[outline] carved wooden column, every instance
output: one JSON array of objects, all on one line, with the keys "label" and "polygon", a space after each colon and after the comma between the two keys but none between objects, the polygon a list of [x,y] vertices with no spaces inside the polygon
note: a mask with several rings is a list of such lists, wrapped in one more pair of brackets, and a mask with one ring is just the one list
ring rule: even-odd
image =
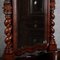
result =
[{"label": "carved wooden column", "polygon": [[56,53],[57,49],[57,46],[55,40],[54,32],[55,32],[54,28],[55,22],[54,23],[55,14],[54,16],[55,4],[55,0],[50,0],[50,25],[51,23],[50,28],[51,28],[50,31],[50,35],[49,48],[49,52],[53,53],[52,54],[52,60],[56,60],[55,59],[57,52]]},{"label": "carved wooden column", "polygon": [[7,60],[14,60],[14,56],[12,43],[12,37],[13,39],[12,34],[12,5],[11,7],[12,3],[11,5],[11,0],[5,0],[4,3],[4,8],[3,6],[5,17],[5,23],[4,21],[5,27],[5,32],[6,36],[5,40],[6,46],[4,53],[4,58],[2,59]]}]

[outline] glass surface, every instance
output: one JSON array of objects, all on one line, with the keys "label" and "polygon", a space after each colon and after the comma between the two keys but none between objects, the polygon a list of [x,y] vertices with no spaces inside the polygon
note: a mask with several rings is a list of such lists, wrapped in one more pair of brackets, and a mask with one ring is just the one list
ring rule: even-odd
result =
[{"label": "glass surface", "polygon": [[44,0],[17,0],[17,18],[18,30],[18,34],[17,47],[19,48],[23,48],[25,46],[32,46],[39,43],[39,44],[43,44],[43,42],[45,39],[45,20],[43,8],[43,3],[42,5],[43,1]]},{"label": "glass surface", "polygon": [[44,8],[44,1],[42,0],[30,0],[30,13],[37,13],[35,14],[43,13],[43,8],[44,10],[43,6]]}]

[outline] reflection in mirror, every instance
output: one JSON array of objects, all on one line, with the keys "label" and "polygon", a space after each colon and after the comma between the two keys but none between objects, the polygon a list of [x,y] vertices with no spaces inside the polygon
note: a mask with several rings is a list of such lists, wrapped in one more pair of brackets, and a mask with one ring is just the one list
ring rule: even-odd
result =
[{"label": "reflection in mirror", "polygon": [[37,3],[37,1],[34,1],[34,5],[38,4]]},{"label": "reflection in mirror", "polygon": [[36,13],[40,14],[38,13],[43,13],[43,8],[44,10],[43,6],[44,8],[44,1],[42,0],[30,0],[30,12],[31,14],[34,13],[38,14]]},{"label": "reflection in mirror", "polygon": [[36,44],[43,44],[43,42],[45,39],[45,20],[44,11],[42,11],[43,9],[43,5],[42,7],[43,3],[42,5],[43,0],[17,0],[17,17],[18,31],[18,41],[17,39],[18,46],[17,44],[18,48],[21,48],[27,46],[32,46]]}]

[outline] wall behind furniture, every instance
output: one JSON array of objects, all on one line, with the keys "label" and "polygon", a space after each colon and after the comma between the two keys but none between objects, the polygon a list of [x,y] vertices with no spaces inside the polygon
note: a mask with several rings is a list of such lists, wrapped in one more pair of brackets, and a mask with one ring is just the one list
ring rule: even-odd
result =
[{"label": "wall behind furniture", "polygon": [[[0,0],[0,58],[2,55],[5,47],[4,38],[5,38],[4,31],[5,28],[4,23],[5,17],[4,19],[3,8],[2,10],[4,0]],[[54,33],[57,44],[57,47],[60,48],[60,0],[56,0],[56,4],[55,15],[56,16],[54,20],[55,22],[55,27],[54,25],[55,31],[55,35]]]},{"label": "wall behind furniture", "polygon": [[4,24],[4,19],[5,21],[3,11],[2,6],[3,8],[3,1],[5,0],[0,0],[0,58],[2,56],[4,49],[5,45],[4,40],[5,37],[4,32],[5,27]]},{"label": "wall behind furniture", "polygon": [[56,2],[55,7],[56,5],[55,9],[55,13],[54,11],[55,17],[54,22],[55,20],[55,27],[54,25],[55,31],[55,35],[54,33],[56,41],[58,49],[59,47],[60,49],[60,0],[55,0]]}]

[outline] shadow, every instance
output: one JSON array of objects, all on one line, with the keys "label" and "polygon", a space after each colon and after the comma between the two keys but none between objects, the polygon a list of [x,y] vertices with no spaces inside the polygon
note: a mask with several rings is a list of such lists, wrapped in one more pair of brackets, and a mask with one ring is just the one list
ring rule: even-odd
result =
[{"label": "shadow", "polygon": [[50,53],[46,53],[42,52],[37,55],[39,56],[35,56],[31,55],[31,57],[25,58],[27,57],[20,58],[16,58],[16,60],[51,60]]}]

